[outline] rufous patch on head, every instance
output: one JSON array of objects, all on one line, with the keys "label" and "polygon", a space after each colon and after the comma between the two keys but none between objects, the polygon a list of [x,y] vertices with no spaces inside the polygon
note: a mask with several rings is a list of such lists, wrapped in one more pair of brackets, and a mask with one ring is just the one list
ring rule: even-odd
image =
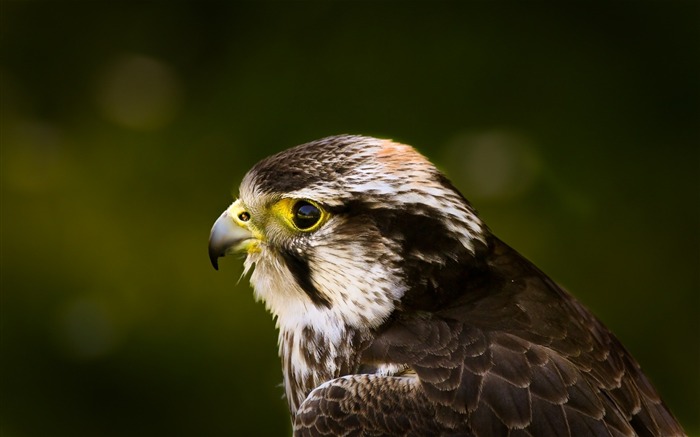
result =
[{"label": "rufous patch on head", "polygon": [[381,143],[381,146],[377,153],[377,158],[391,170],[396,170],[407,165],[407,164],[430,165],[427,159],[414,149],[413,147],[399,143],[394,142],[390,140],[386,140]]}]

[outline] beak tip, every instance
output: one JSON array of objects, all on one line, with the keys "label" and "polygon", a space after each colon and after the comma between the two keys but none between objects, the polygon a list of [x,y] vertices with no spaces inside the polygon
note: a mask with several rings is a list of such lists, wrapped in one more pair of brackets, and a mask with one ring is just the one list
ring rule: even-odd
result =
[{"label": "beak tip", "polygon": [[210,250],[209,251],[209,258],[212,265],[214,269],[218,271],[218,259],[220,256],[219,254],[214,251]]}]

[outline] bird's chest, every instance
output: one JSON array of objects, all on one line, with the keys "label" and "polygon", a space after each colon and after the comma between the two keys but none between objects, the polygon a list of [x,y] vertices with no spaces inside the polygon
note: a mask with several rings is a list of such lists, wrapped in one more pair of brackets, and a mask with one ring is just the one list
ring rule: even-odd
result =
[{"label": "bird's chest", "polygon": [[323,383],[343,375],[355,373],[359,367],[360,356],[363,349],[363,336],[354,330],[344,329],[340,332],[334,332],[332,336],[309,327],[305,327],[300,329],[280,331],[279,342],[279,353],[282,363],[285,390],[291,413],[294,414],[311,391]]}]

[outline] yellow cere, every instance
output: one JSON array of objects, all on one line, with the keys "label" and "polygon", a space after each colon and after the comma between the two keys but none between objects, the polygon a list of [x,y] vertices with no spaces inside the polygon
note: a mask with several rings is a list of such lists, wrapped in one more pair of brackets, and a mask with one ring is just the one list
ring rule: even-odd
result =
[{"label": "yellow cere", "polygon": [[[252,233],[253,237],[242,242],[242,249],[249,253],[258,252],[260,251],[259,243],[265,240],[264,235],[252,222],[251,218],[246,206],[242,202],[239,198],[228,208],[228,216],[239,226],[250,231]],[[243,220],[243,214],[247,214],[247,219]]]}]

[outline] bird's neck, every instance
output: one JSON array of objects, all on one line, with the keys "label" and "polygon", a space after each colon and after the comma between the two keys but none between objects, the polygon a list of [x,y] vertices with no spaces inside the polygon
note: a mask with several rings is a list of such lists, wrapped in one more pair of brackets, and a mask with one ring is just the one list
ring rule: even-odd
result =
[{"label": "bird's neck", "polygon": [[327,381],[346,374],[355,373],[359,365],[359,355],[363,349],[365,335],[351,327],[334,325],[330,319],[328,325],[324,328],[319,326],[301,325],[294,327],[280,327],[279,336],[279,354],[281,359],[286,396],[289,404],[290,412],[294,415],[301,404],[312,390]]}]

